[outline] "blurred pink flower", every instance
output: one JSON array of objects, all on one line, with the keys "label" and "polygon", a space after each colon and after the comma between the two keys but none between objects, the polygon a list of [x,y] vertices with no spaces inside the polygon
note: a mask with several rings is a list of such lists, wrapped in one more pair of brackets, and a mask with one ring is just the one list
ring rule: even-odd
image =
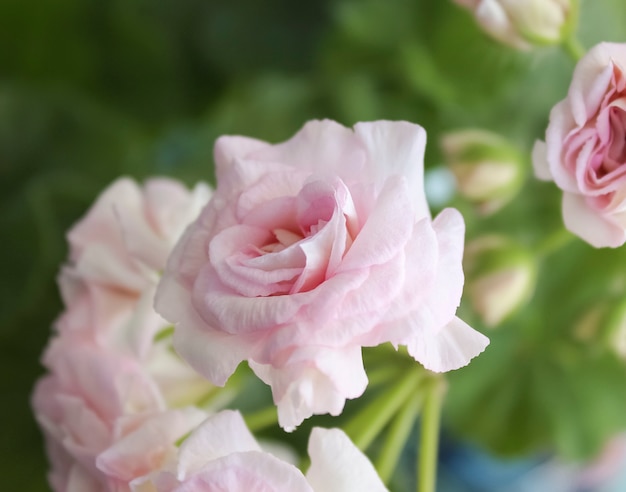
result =
[{"label": "blurred pink flower", "polygon": [[177,324],[173,342],[182,357],[214,383],[222,386],[242,360],[247,360],[257,375],[272,387],[281,426],[290,430],[314,413],[341,414],[346,398],[360,397],[367,384],[360,347],[382,344],[407,345],[410,354],[432,371],[445,371],[461,367],[486,347],[488,340],[455,317],[463,286],[462,258],[464,222],[457,210],[446,209],[432,222],[423,190],[423,155],[426,135],[422,127],[404,122],[359,123],[353,131],[331,121],[312,121],[285,143],[274,145],[244,137],[222,137],[216,142],[215,153],[218,187],[211,201],[175,247],[157,292],[156,308],[164,317]]},{"label": "blurred pink flower", "polygon": [[32,404],[36,418],[43,430],[51,466],[49,481],[55,492],[78,490],[87,492],[105,490],[128,490],[128,482],[132,479],[158,469],[176,452],[175,442],[204,420],[206,413],[195,408],[167,410],[158,386],[137,361],[89,343],[64,337],[53,340],[44,356],[44,365],[52,372],[37,383],[33,396]]},{"label": "blurred pink flower", "polygon": [[536,176],[542,179],[553,180],[563,191],[563,216],[566,228],[595,247],[619,247],[626,241],[626,44],[601,43],[590,50],[580,61],[576,67],[567,97],[552,109],[545,142],[538,141],[535,145],[533,156]]},{"label": "blurred pink flower", "polygon": [[[95,457],[112,444],[115,424],[118,418],[124,415],[164,410],[164,405],[159,390],[135,360],[111,353],[89,343],[77,343],[59,338],[51,343],[44,356],[44,365],[52,372],[37,383],[33,397],[33,408],[36,418],[43,430],[52,467],[49,477],[50,482],[55,491],[62,492],[69,490],[99,490],[98,485],[104,483],[104,477],[95,467]],[[70,484],[78,480],[92,485],[76,489],[71,489]]]},{"label": "blurred pink flower", "polygon": [[160,272],[164,267],[169,253],[187,225],[195,219],[202,207],[209,200],[210,191],[206,185],[198,184],[191,193],[179,182],[164,178],[148,179],[142,188],[130,178],[120,178],[104,190],[87,213],[68,233],[70,263],[61,270],[59,285],[67,309],[57,324],[59,331],[83,332],[83,336],[91,337],[105,344],[116,344],[116,349],[125,346],[139,355],[145,354],[156,331],[168,324],[154,312],[152,305],[156,283]]},{"label": "blurred pink flower", "polygon": [[262,450],[246,426],[239,413],[234,411],[223,411],[210,417],[193,432],[181,445],[176,463],[170,470],[155,472],[135,480],[130,485],[134,492],[152,491],[157,492],[208,492],[218,490],[227,490],[231,492],[258,492],[270,490],[283,490],[293,492],[385,492],[385,488],[368,459],[361,453],[341,430],[316,428],[311,433],[309,444],[311,466],[305,477],[296,467]]}]

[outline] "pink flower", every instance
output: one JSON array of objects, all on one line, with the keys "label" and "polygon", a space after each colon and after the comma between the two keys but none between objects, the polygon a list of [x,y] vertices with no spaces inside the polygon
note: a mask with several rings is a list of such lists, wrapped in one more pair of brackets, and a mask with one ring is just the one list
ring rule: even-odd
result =
[{"label": "pink flower", "polygon": [[552,180],[564,191],[562,209],[566,228],[596,247],[619,247],[626,241],[626,44],[601,43],[590,50],[580,61],[576,67],[567,97],[552,109],[545,142],[537,142],[533,152],[533,158],[536,174],[540,179]]},{"label": "pink flower", "polygon": [[155,342],[155,335],[170,325],[154,311],[153,302],[158,277],[165,266],[167,256],[184,229],[197,215],[210,196],[210,191],[206,185],[198,184],[191,193],[179,182],[163,178],[151,178],[141,187],[128,178],[120,178],[103,191],[89,211],[68,233],[70,248],[70,263],[61,270],[59,284],[66,309],[55,326],[61,335],[93,342],[119,353],[138,358],[157,381],[171,407],[190,404],[207,391],[207,383],[170,350],[171,339]]},{"label": "pink flower", "polygon": [[68,233],[70,248],[70,260],[81,277],[101,284],[133,292],[142,291],[150,280],[154,280],[157,272],[162,269],[170,251],[188,224],[193,221],[210,196],[210,190],[203,184],[198,184],[191,194],[180,182],[165,178],[154,178],[147,180],[142,190],[132,179],[120,178],[113,183],[101,194],[88,212]]},{"label": "pink flower", "polygon": [[179,182],[163,178],[148,179],[142,188],[129,178],[120,178],[103,191],[89,211],[68,233],[70,252],[70,263],[62,271],[58,281],[67,310],[58,322],[60,332],[80,332],[106,345],[120,347],[124,345],[140,355],[146,353],[155,332],[168,324],[151,309],[154,291],[159,274],[164,268],[169,253],[187,225],[194,220],[211,195],[207,185],[198,184],[191,193]]},{"label": "pink flower", "polygon": [[46,352],[43,362],[51,372],[37,383],[32,402],[35,415],[44,432],[51,468],[49,479],[52,488],[57,492],[76,490],[88,492],[105,490],[128,491],[128,481],[159,469],[176,454],[175,442],[199,424],[206,417],[205,413],[195,408],[167,410],[158,386],[136,360],[91,344],[63,337],[55,339]]},{"label": "pink flower", "polygon": [[170,471],[155,472],[131,482],[131,489],[136,492],[208,492],[219,490],[234,492],[258,492],[272,490],[283,490],[293,492],[385,492],[385,488],[368,459],[361,453],[341,430],[316,428],[312,431],[309,442],[310,468],[305,477],[296,467],[262,450],[246,426],[239,413],[234,411],[223,411],[206,419],[181,445],[177,461]]},{"label": "pink flower", "polygon": [[[43,430],[52,467],[49,477],[50,482],[55,491],[77,490],[98,491],[105,481],[104,475],[96,469],[95,460],[97,455],[109,447],[114,441],[114,430],[117,419],[122,416],[165,410],[159,390],[136,361],[104,350],[92,344],[56,339],[47,350],[44,359],[44,365],[53,372],[37,382],[33,398],[33,410],[38,421]],[[82,488],[72,488],[70,484],[81,484]]]},{"label": "pink flower", "polygon": [[461,367],[486,347],[488,340],[455,317],[463,286],[462,258],[464,226],[460,213],[448,208],[432,222],[423,191],[423,154],[426,134],[421,127],[405,122],[360,123],[352,131],[332,121],[312,121],[287,142],[276,145],[244,137],[222,137],[216,142],[215,153],[218,187],[211,201],[175,248],[157,292],[156,308],[164,317],[178,324],[173,341],[181,356],[214,383],[222,386],[240,362],[247,359],[254,372],[272,388],[281,426],[292,429],[312,414],[340,414],[346,399],[361,396],[367,384],[360,348],[388,342],[407,345],[410,353],[432,371],[445,371]]}]

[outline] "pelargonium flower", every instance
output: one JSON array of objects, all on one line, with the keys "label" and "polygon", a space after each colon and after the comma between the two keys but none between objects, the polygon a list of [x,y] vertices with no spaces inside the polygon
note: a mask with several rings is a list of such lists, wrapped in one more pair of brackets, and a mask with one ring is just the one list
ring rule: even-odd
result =
[{"label": "pelargonium flower", "polygon": [[[155,332],[168,324],[153,311],[152,304],[156,283],[171,250],[187,225],[194,220],[211,195],[209,188],[200,182],[190,193],[180,182],[165,178],[151,178],[141,187],[130,178],[120,178],[104,190],[87,213],[67,234],[70,252],[68,265],[63,268],[59,277],[59,284],[66,309],[58,324],[59,330],[76,332],[91,331],[91,337],[107,344],[123,341],[139,354],[145,353]],[[128,327],[131,322],[135,329],[130,334]]]},{"label": "pelargonium flower", "polygon": [[619,247],[626,241],[626,44],[601,43],[590,50],[576,65],[567,97],[552,108],[545,142],[538,141],[533,152],[533,160],[536,174],[540,179],[553,180],[563,191],[562,212],[566,228],[595,247]]},{"label": "pelargonium flower", "polygon": [[309,453],[311,464],[306,476],[294,466],[262,450],[248,429],[238,412],[225,410],[208,418],[181,445],[176,462],[167,470],[157,471],[131,481],[132,492],[210,492],[214,491],[245,492],[283,491],[298,492],[385,492],[385,488],[369,460],[361,453],[341,430],[314,428],[309,439]]},{"label": "pelargonium flower", "polygon": [[142,187],[129,178],[120,178],[103,191],[89,210],[67,234],[70,249],[69,262],[62,270],[58,280],[63,300],[66,308],[54,326],[62,335],[94,342],[118,353],[132,356],[141,361],[143,367],[151,370],[170,406],[181,406],[192,402],[206,392],[208,384],[169,349],[171,342],[167,339],[155,342],[155,335],[171,325],[154,311],[153,302],[158,277],[165,266],[167,256],[187,225],[194,220],[210,196],[210,189],[201,182],[190,192],[180,182],[165,178],[148,179]]},{"label": "pelargonium flower", "polygon": [[222,385],[244,359],[259,377],[271,386],[281,426],[291,430],[311,414],[340,414],[346,399],[361,396],[367,384],[360,348],[388,342],[407,346],[410,354],[432,371],[447,371],[464,365],[487,346],[488,340],[455,317],[462,290],[463,219],[456,210],[447,209],[432,221],[423,190],[423,156],[426,134],[421,127],[405,122],[358,123],[353,131],[331,121],[311,121],[287,142],[275,145],[245,137],[221,137],[214,147],[218,186],[211,200],[174,249],[157,291],[156,311],[175,324],[174,346],[190,364],[215,384]]},{"label": "pelargonium flower", "polygon": [[164,405],[157,387],[134,360],[106,352],[100,348],[86,343],[70,343],[65,339],[56,339],[45,352],[44,365],[55,372],[39,380],[33,395],[33,409],[36,417],[43,430],[52,467],[49,477],[52,487],[58,491],[70,490],[69,483],[91,483],[90,487],[84,486],[84,490],[96,490],[101,477],[95,467],[95,457],[113,442],[113,429],[117,418],[125,414],[139,413],[162,410]]}]

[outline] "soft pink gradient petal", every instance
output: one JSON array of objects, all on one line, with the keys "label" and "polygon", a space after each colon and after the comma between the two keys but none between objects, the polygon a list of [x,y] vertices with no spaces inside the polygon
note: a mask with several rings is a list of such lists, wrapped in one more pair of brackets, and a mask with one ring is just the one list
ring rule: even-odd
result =
[{"label": "soft pink gradient petal", "polygon": [[568,96],[571,106],[571,110],[577,125],[582,128],[589,119],[594,117],[599,108],[606,93],[613,74],[613,62],[615,62],[626,68],[626,56],[623,45],[615,43],[600,43],[589,50],[585,56],[581,59],[575,68]]},{"label": "soft pink gradient petal", "polygon": [[261,379],[272,386],[274,401],[277,406],[279,425],[289,432],[293,430],[306,418],[314,414],[329,413],[336,416],[342,412],[346,399],[353,399],[361,396],[367,385],[367,378],[363,365],[360,346],[332,350],[322,347],[310,347],[303,349],[297,349],[280,367],[258,364],[251,361],[250,366]]},{"label": "soft pink gradient petal", "polygon": [[410,355],[423,364],[425,368],[434,372],[443,372],[457,369],[468,364],[471,359],[482,353],[489,343],[489,339],[455,316],[445,327],[435,332],[431,331],[424,327],[419,325],[413,327],[416,333],[414,341],[407,346]]},{"label": "soft pink gradient petal", "polygon": [[216,385],[223,386],[228,378],[235,370],[241,361],[245,360],[249,355],[251,351],[250,345],[238,337],[223,333],[209,327],[196,312],[191,303],[191,298],[188,292],[173,279],[160,283],[155,300],[156,306],[173,306],[176,316],[170,318],[177,326],[174,333],[173,344],[179,354],[196,370]]},{"label": "soft pink gradient petal", "polygon": [[283,162],[299,170],[326,176],[338,176],[343,179],[349,177],[359,176],[363,171],[366,158],[366,151],[359,143],[352,131],[333,121],[327,120],[308,121],[292,138],[285,142],[255,151],[249,155],[254,158],[266,162]]},{"label": "soft pink gradient petal", "polygon": [[613,222],[609,217],[605,218],[589,205],[586,198],[583,196],[571,193],[564,193],[562,207],[565,226],[568,230],[577,235],[595,247],[620,247],[626,240],[626,230]]},{"label": "soft pink gradient petal", "polygon": [[387,178],[396,175],[404,176],[408,185],[408,196],[412,198],[417,220],[431,215],[426,201],[423,178],[423,160],[426,142],[426,132],[422,127],[407,122],[379,121],[370,123],[359,123],[354,126],[355,133],[362,141],[368,152],[368,177],[375,182],[384,183]]},{"label": "soft pink gradient petal", "polygon": [[276,458],[269,454],[258,451],[248,451],[231,454],[207,463],[202,469],[175,488],[172,492],[281,492],[285,491],[294,492],[312,492],[311,488],[302,474],[297,468]]},{"label": "soft pink gradient petal", "polygon": [[175,444],[177,440],[189,433],[207,417],[206,413],[193,407],[184,409],[168,411],[152,415],[143,419],[138,428],[134,429],[129,432],[123,428],[116,431],[119,435],[112,446],[98,456],[96,460],[97,467],[106,474],[112,482],[116,481],[122,484],[128,483],[134,479],[163,468],[169,460],[175,459],[178,450]]},{"label": "soft pink gradient petal", "polygon": [[248,451],[261,451],[260,447],[248,429],[240,413],[232,410],[224,410],[207,418],[185,441],[180,447],[178,462],[178,479],[182,481],[200,470],[209,462],[229,455],[229,454]]},{"label": "soft pink gradient petal", "polygon": [[317,427],[312,430],[309,440],[308,449],[311,465],[306,474],[307,479],[315,492],[386,492],[387,490],[370,461],[350,440],[346,434],[340,429],[325,429]]}]

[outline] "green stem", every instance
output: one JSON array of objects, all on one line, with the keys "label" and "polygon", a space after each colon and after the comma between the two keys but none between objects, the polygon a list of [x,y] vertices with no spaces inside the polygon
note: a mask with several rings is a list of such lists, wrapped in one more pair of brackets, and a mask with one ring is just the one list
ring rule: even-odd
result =
[{"label": "green stem", "polygon": [[545,238],[543,242],[539,244],[536,250],[538,257],[544,258],[566,246],[575,236],[567,230],[563,228],[560,228]]},{"label": "green stem", "polygon": [[381,393],[367,406],[345,425],[344,430],[352,439],[355,445],[364,452],[408,398],[418,390],[419,383],[424,379],[425,375],[422,369],[412,368],[407,374],[388,390]]},{"label": "green stem", "polygon": [[402,375],[402,367],[388,363],[387,365],[382,367],[368,368],[367,376],[368,378],[368,386],[373,387],[395,381]]},{"label": "green stem", "polygon": [[418,456],[418,492],[435,492],[436,482],[439,435],[439,430],[441,411],[445,389],[445,381],[441,378],[437,377],[430,381],[426,390],[426,397],[422,414],[420,442],[420,446]]},{"label": "green stem", "polygon": [[566,53],[576,62],[577,62],[585,55],[586,51],[580,42],[573,35],[564,39],[562,46]]},{"label": "green stem", "polygon": [[387,484],[396,468],[399,459],[409,437],[412,428],[419,413],[424,400],[424,394],[421,392],[416,392],[408,401],[400,412],[395,418],[389,429],[382,449],[376,464],[376,468],[382,481]]},{"label": "green stem", "polygon": [[250,414],[244,415],[244,419],[249,429],[253,433],[259,431],[276,424],[278,421],[277,411],[275,405]]}]

